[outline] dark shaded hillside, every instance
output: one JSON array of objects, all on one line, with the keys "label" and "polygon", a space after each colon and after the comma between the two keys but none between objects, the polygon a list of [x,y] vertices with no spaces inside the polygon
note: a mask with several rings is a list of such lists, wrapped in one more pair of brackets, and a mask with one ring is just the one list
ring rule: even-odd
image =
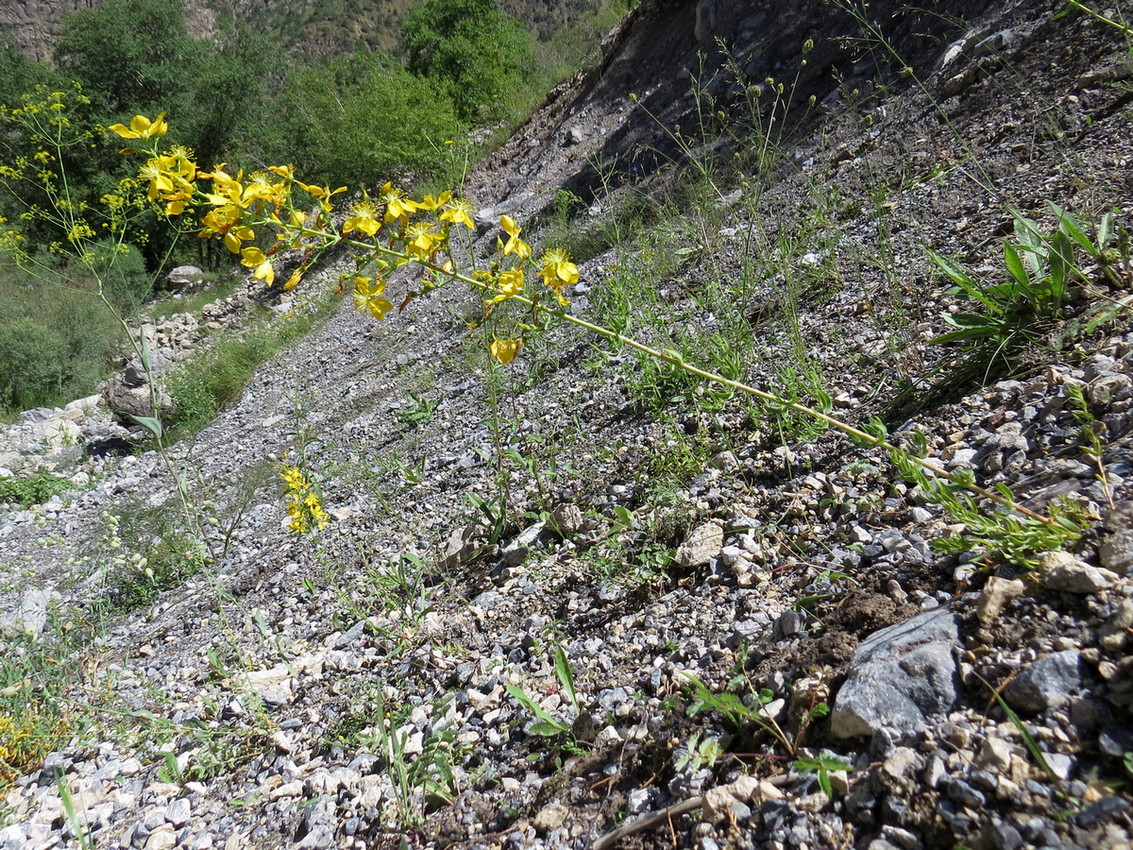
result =
[{"label": "dark shaded hillside", "polygon": [[[931,75],[949,43],[975,28],[988,0],[934,3],[914,10],[895,0],[870,4],[870,16],[889,45],[863,40],[859,21],[833,3],[816,0],[791,5],[744,2],[727,3],[715,29],[712,44],[699,44],[694,36],[695,4],[670,0],[644,0],[606,40],[601,64],[587,69],[554,92],[544,107],[478,171],[487,202],[501,201],[500,190],[518,184],[540,196],[539,188],[570,174],[563,185],[589,204],[600,190],[653,175],[659,167],[684,161],[687,150],[670,135],[677,126],[695,148],[726,125],[753,126],[744,87],[766,84],[767,77],[787,86],[792,109],[786,121],[794,141],[814,132],[830,109],[840,108],[848,100],[864,111],[877,103],[879,89],[891,96],[913,84],[902,68],[908,64],[920,78]],[[751,167],[736,145],[757,145],[750,135],[731,141],[722,133],[711,142],[717,162],[741,153],[741,168]],[[695,83],[703,93],[700,103],[689,94]],[[815,49],[804,57],[803,44],[813,39]],[[571,138],[571,126],[587,130]],[[632,106],[631,93],[645,110]],[[821,108],[808,109],[811,97]]]}]

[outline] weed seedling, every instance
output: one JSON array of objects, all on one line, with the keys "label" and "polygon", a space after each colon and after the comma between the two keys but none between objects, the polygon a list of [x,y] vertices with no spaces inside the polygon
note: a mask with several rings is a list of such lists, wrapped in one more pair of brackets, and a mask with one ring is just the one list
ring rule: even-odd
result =
[{"label": "weed seedling", "polygon": [[834,772],[850,772],[854,766],[841,759],[825,753],[814,757],[799,758],[793,762],[794,769],[801,774],[816,773],[818,780],[819,786],[827,797],[833,798],[834,794],[830,774]]}]

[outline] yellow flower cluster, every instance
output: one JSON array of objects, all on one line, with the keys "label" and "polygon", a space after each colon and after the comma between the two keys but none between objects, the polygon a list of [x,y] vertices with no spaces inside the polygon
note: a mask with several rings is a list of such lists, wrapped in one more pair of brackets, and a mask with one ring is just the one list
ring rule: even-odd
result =
[{"label": "yellow flower cluster", "polygon": [[6,783],[33,767],[50,749],[54,741],[49,737],[44,735],[43,721],[33,712],[15,716],[5,713],[0,713],[0,784]]},{"label": "yellow flower cluster", "polygon": [[[366,253],[358,258],[358,273],[342,277],[340,288],[352,282],[354,305],[382,320],[394,307],[383,295],[386,284],[383,274],[411,262],[434,274],[422,291],[408,293],[405,302],[440,285],[445,280],[460,279],[487,291],[485,315],[500,303],[517,298],[535,309],[541,296],[525,294],[524,268],[532,259],[532,247],[521,238],[522,228],[509,215],[499,217],[506,239],[498,239],[499,258],[487,269],[458,274],[452,248],[453,228],[475,229],[475,207],[448,192],[415,200],[388,182],[372,198],[367,194],[351,205],[340,229],[331,221],[331,197],[346,190],[309,185],[296,180],[291,166],[274,166],[246,177],[242,171],[230,174],[223,163],[209,172],[200,171],[189,150],[176,146],[159,153],[157,143],[169,130],[164,113],[151,120],[139,114],[127,125],[117,124],[108,128],[124,139],[137,141],[149,158],[139,171],[151,203],[160,205],[168,218],[192,212],[199,216],[202,238],[220,238],[254,277],[273,287],[276,278],[272,258],[283,249],[302,249],[304,260],[282,288],[287,291],[299,283],[305,270],[323,250],[343,242]],[[563,289],[578,282],[578,268],[562,250],[548,250],[540,259],[538,275],[561,307],[569,306]],[[505,364],[514,359],[524,340],[520,338],[492,344],[492,355]],[[314,213],[298,206],[291,192],[298,186],[317,203]],[[257,228],[263,226],[275,233],[275,243],[266,248],[257,245]],[[209,188],[202,188],[200,181],[211,181]],[[130,146],[123,153],[136,152]]]},{"label": "yellow flower cluster", "polygon": [[313,529],[323,529],[329,525],[330,518],[323,508],[318,490],[298,466],[283,464],[279,473],[284,483],[285,492],[286,510],[289,517],[289,528],[292,533],[299,534],[306,533]]}]

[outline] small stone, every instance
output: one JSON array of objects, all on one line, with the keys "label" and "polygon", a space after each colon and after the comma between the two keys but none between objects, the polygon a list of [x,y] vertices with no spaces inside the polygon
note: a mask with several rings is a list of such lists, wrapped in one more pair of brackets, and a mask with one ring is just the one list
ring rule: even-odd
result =
[{"label": "small stone", "polygon": [[1068,780],[1073,772],[1074,766],[1074,760],[1071,756],[1061,753],[1057,753],[1043,752],[1044,759],[1052,774],[1062,780]]},{"label": "small stone", "polygon": [[729,786],[717,786],[707,791],[703,796],[703,819],[708,822],[715,823],[728,819],[737,821],[751,817],[751,810],[747,805],[736,798]]},{"label": "small stone", "polygon": [[1130,808],[1130,803],[1121,797],[1114,795],[1108,795],[1077,814],[1073,818],[1074,823],[1085,829],[1091,829],[1105,823],[1113,820],[1126,814]]},{"label": "small stone", "polygon": [[584,517],[580,508],[574,504],[563,504],[554,508],[548,523],[549,527],[562,537],[569,537],[581,531],[584,525]]},{"label": "small stone", "polygon": [[710,467],[726,472],[733,472],[739,469],[739,460],[733,451],[724,451],[713,456],[709,462]]},{"label": "small stone", "polygon": [[1000,738],[988,738],[984,742],[974,762],[976,767],[995,772],[1004,773],[1009,769],[1013,756],[1013,749],[1008,742]]},{"label": "small stone", "polygon": [[945,713],[956,698],[957,667],[953,652],[959,645],[958,625],[954,614],[942,606],[913,617],[907,621],[875,632],[859,645],[851,661],[849,676],[837,694],[831,716],[831,730],[836,737],[870,736],[886,726],[914,731],[923,727],[928,716]]},{"label": "small stone", "polygon": [[1102,566],[1119,574],[1129,574],[1133,569],[1133,501],[1124,501],[1117,504],[1107,517],[1104,526],[1104,533],[1099,549],[1099,558]]},{"label": "small stone", "polygon": [[976,606],[976,613],[981,622],[990,623],[998,617],[1009,601],[1022,595],[1025,591],[1025,586],[1023,582],[1018,580],[1009,580],[994,576],[988,579],[981,593]]},{"label": "small stone", "polygon": [[907,747],[897,747],[885,760],[881,767],[882,773],[894,780],[902,781],[912,773],[920,769],[923,764],[922,760],[915,751]]},{"label": "small stone", "polygon": [[186,798],[179,798],[170,803],[165,812],[165,820],[175,828],[179,828],[185,825],[189,821],[191,814],[191,808],[190,801]]},{"label": "small stone", "polygon": [[1075,649],[1050,654],[1034,662],[1011,680],[1003,690],[1003,698],[1016,710],[1036,713],[1065,704],[1082,685],[1082,661],[1080,652]]},{"label": "small stone", "polygon": [[685,542],[678,547],[675,557],[676,562],[680,565],[687,568],[702,566],[706,564],[714,557],[719,554],[723,546],[723,529],[717,523],[709,522],[701,525],[692,530]]},{"label": "small stone", "polygon": [[176,833],[173,827],[167,824],[163,824],[151,833],[147,839],[144,846],[145,850],[169,850],[177,845],[177,838]]},{"label": "small stone", "polygon": [[1050,589],[1078,594],[1093,594],[1110,587],[1118,580],[1118,576],[1108,570],[1089,565],[1063,551],[1054,551],[1041,556],[1039,567],[1044,586]]},{"label": "small stone", "polygon": [[562,826],[565,822],[569,814],[569,809],[558,803],[552,803],[539,811],[535,816],[533,823],[538,832],[545,834]]}]

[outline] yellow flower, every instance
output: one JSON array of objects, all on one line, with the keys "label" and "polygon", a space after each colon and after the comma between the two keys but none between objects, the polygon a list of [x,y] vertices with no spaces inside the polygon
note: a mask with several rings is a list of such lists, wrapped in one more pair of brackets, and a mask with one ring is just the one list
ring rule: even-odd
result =
[{"label": "yellow flower", "polygon": [[[243,241],[250,241],[255,238],[255,234],[252,228],[247,226],[231,226],[225,229],[223,240],[225,245],[231,253],[237,254],[241,253],[241,245]],[[206,215],[205,222],[207,224],[212,213]]]},{"label": "yellow flower", "polygon": [[490,346],[490,353],[494,357],[501,363],[505,365],[509,364],[517,355],[523,343],[522,339],[509,339],[507,340],[494,340]]},{"label": "yellow flower", "polygon": [[359,311],[368,311],[379,320],[383,320],[386,314],[392,310],[393,306],[389,301],[382,297],[385,287],[385,281],[380,279],[375,280],[362,276],[355,276],[354,283],[353,303]]},{"label": "yellow flower", "polygon": [[446,204],[451,198],[451,192],[446,191],[436,198],[431,194],[426,196],[418,205],[419,209],[431,212]]},{"label": "yellow flower", "polygon": [[567,285],[575,285],[579,279],[578,269],[565,252],[558,249],[550,249],[544,253],[541,259],[542,267],[540,273],[545,285],[554,290],[559,302],[563,307],[569,304],[562,294],[562,288]]},{"label": "yellow flower", "polygon": [[514,253],[522,260],[527,260],[531,255],[531,247],[518,237],[523,230],[510,216],[502,215],[500,221],[501,226],[509,236],[508,240],[503,249],[504,255]]},{"label": "yellow flower", "polygon": [[250,176],[242,195],[245,208],[254,201],[261,200],[278,207],[284,205],[287,201],[287,194],[285,184],[272,182],[267,173],[257,172]]},{"label": "yellow flower", "polygon": [[475,212],[473,206],[467,201],[463,199],[454,199],[449,202],[447,208],[442,211],[439,217],[441,221],[447,221],[453,224],[463,224],[473,231],[475,229],[475,225],[472,215]]},{"label": "yellow flower", "polygon": [[406,236],[406,253],[418,259],[427,261],[445,239],[443,234],[432,231],[432,225],[427,223],[418,223],[409,227]]},{"label": "yellow flower", "polygon": [[274,281],[274,268],[262,250],[252,245],[241,250],[241,264],[253,270],[253,278],[265,281],[270,288]]},{"label": "yellow flower", "polygon": [[123,138],[128,139],[148,139],[163,136],[168,132],[168,125],[165,119],[165,113],[160,113],[152,122],[143,115],[136,115],[131,121],[129,127],[119,124],[111,125],[108,129]]},{"label": "yellow flower", "polygon": [[335,195],[346,191],[347,187],[342,187],[332,190],[327,186],[310,185],[296,180],[294,182],[310,194],[318,202],[321,209],[325,212],[333,211],[333,207],[330,203],[330,198]]},{"label": "yellow flower", "polygon": [[330,518],[323,508],[318,489],[297,466],[281,465],[280,476],[284,481],[286,509],[289,519],[289,529],[296,534],[309,532],[313,527],[321,530],[329,525]]},{"label": "yellow flower", "polygon": [[370,237],[374,236],[380,228],[382,223],[378,218],[379,209],[369,198],[365,198],[351,207],[352,216],[345,220],[342,233],[346,235],[355,230],[359,231]]},{"label": "yellow flower", "polygon": [[304,272],[304,268],[300,267],[293,272],[286,283],[282,287],[283,291],[290,291],[297,287],[301,280]]},{"label": "yellow flower", "polygon": [[171,177],[165,173],[161,163],[157,158],[150,158],[138,171],[139,178],[148,182],[148,200],[153,203],[163,193],[173,191],[174,187]]},{"label": "yellow flower", "polygon": [[391,222],[400,218],[405,219],[419,209],[419,205],[413,201],[400,189],[393,187],[392,183],[388,182],[381,188],[381,201],[387,206],[384,218],[385,222]]},{"label": "yellow flower", "polygon": [[500,273],[496,285],[499,292],[492,300],[492,303],[504,301],[522,293],[524,284],[524,275],[522,270],[516,269]]}]

